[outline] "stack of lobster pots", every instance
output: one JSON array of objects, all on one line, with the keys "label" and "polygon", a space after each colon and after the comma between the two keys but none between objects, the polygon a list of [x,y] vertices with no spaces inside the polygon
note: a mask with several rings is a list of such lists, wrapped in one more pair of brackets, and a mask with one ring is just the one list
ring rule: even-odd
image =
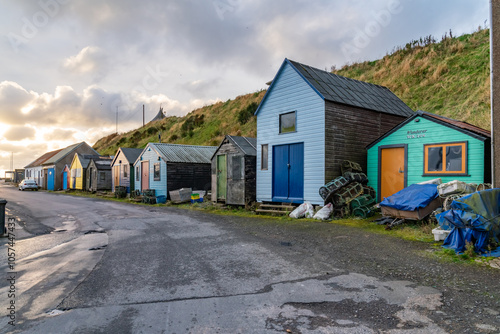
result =
[{"label": "stack of lobster pots", "polygon": [[142,202],[148,204],[156,204],[156,202],[155,189],[145,189],[143,192]]},{"label": "stack of lobster pots", "polygon": [[372,208],[375,203],[375,190],[371,187],[367,186],[368,180],[367,176],[362,171],[361,166],[357,163],[351,161],[345,160],[341,165],[342,176],[336,178],[319,189],[319,193],[325,202],[325,204],[332,203],[334,208],[333,212],[333,216],[341,218],[352,215],[364,218],[371,216],[374,212]]}]

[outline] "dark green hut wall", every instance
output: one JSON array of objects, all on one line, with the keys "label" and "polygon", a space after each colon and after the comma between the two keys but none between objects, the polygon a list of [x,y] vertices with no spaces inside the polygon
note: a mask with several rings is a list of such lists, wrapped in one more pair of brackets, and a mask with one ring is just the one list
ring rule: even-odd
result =
[{"label": "dark green hut wall", "polygon": [[[485,160],[489,159],[485,154],[485,142],[468,135],[456,129],[419,117],[417,116],[418,122],[412,121],[381,140],[381,141],[368,149],[367,160],[367,173],[369,180],[369,185],[378,190],[378,167],[379,169],[378,156],[379,146],[406,144],[408,145],[408,159],[407,163],[408,175],[408,185],[430,180],[436,178],[441,178],[443,182],[448,182],[454,180],[480,184],[489,180],[488,175],[485,179]],[[453,142],[463,142],[468,141],[467,163],[468,165],[468,176],[445,176],[441,175],[431,176],[423,176],[424,168],[424,144],[433,144]],[[417,134],[409,131],[418,131],[422,131]]]}]

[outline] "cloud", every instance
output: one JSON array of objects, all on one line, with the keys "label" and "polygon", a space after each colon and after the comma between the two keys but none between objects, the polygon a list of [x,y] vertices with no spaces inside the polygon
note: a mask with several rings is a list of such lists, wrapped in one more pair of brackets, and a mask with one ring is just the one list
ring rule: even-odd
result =
[{"label": "cloud", "polygon": [[109,67],[107,54],[100,48],[95,46],[87,46],[80,51],[77,55],[66,58],[63,63],[63,68],[68,72],[74,74],[90,74],[94,81],[95,82],[102,80],[105,76]]},{"label": "cloud", "polygon": [[35,129],[31,127],[25,126],[12,126],[5,132],[4,132],[3,136],[6,140],[11,141],[20,141],[24,139],[31,139],[35,137]]},{"label": "cloud", "polygon": [[77,131],[72,129],[56,128],[54,128],[49,130],[51,131],[43,135],[44,140],[47,141],[61,141],[74,140],[77,133]]}]

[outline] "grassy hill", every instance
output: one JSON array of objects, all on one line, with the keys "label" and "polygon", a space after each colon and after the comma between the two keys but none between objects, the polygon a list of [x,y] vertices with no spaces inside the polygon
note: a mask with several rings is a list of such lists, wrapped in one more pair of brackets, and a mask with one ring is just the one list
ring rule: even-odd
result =
[{"label": "grassy hill", "polygon": [[490,129],[490,85],[489,30],[484,29],[471,34],[466,34],[455,38],[448,35],[444,35],[440,43],[436,43],[431,36],[410,42],[406,46],[397,48],[393,53],[375,61],[359,63],[343,67],[334,73],[344,76],[385,86],[389,88],[409,106],[414,110],[423,110],[470,123],[486,129]]},{"label": "grassy hill", "polygon": [[250,94],[240,96],[235,99],[217,103],[194,110],[183,117],[168,117],[162,120],[148,123],[144,127],[121,134],[112,134],[97,141],[94,147],[100,154],[113,155],[119,147],[144,148],[148,142],[158,142],[158,133],[161,133],[162,142],[181,144],[204,145],[218,146],[226,134],[256,137],[256,119],[253,115],[266,91],[261,91]]},{"label": "grassy hill", "polygon": [[[446,34],[438,44],[431,36],[412,41],[404,46],[395,48],[393,52],[378,60],[346,65],[333,73],[344,76],[385,86],[391,90],[414,110],[424,110],[470,123],[486,129],[490,129],[489,34],[489,30],[478,30],[477,32],[456,37]],[[253,114],[266,91],[260,91],[197,109],[182,117],[168,117],[160,121],[149,123],[141,128],[121,134],[113,134],[100,139],[93,147],[102,154],[113,155],[119,147],[130,147],[143,148],[150,142],[158,142],[158,133],[162,132],[162,141],[171,143],[205,145],[218,145],[226,134],[256,137],[256,120]]]}]

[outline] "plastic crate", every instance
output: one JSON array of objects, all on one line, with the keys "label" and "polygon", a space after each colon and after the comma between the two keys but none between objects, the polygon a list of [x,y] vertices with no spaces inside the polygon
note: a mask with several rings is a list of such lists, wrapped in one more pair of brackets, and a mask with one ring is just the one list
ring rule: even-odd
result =
[{"label": "plastic crate", "polygon": [[444,241],[451,231],[449,230],[444,230],[440,228],[436,228],[432,230],[432,232],[434,236],[434,240],[437,241]]},{"label": "plastic crate", "polygon": [[165,204],[166,202],[166,196],[164,195],[159,195],[161,196],[156,196],[156,203],[161,204]]}]

